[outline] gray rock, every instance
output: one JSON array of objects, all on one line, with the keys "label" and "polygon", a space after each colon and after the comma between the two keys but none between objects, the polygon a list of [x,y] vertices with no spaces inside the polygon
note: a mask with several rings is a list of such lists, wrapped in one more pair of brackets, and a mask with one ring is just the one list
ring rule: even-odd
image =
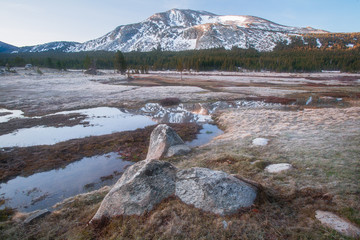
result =
[{"label": "gray rock", "polygon": [[257,195],[257,189],[249,184],[223,172],[202,168],[192,168],[177,172],[176,192],[175,193],[185,204],[191,204],[200,209],[223,215],[236,213],[241,208],[246,207],[250,207],[253,203]]},{"label": "gray rock", "polygon": [[228,228],[228,224],[224,219],[222,223],[223,223],[223,228],[226,229]]},{"label": "gray rock", "polygon": [[186,146],[188,145],[183,144],[181,145],[177,145],[169,147],[169,148],[166,154],[166,157],[169,157],[179,155],[184,155],[190,152],[191,151],[190,147]]},{"label": "gray rock", "polygon": [[330,212],[322,211],[317,209],[315,217],[325,226],[335,230],[340,233],[350,237],[357,238],[355,239],[360,238],[360,228],[357,227],[346,220]]},{"label": "gray rock", "polygon": [[33,221],[42,217],[46,216],[46,215],[51,213],[48,209],[44,209],[42,210],[36,211],[36,212],[32,214],[24,220],[25,225],[26,224],[29,224],[33,222]]},{"label": "gray rock", "polygon": [[287,163],[281,163],[277,164],[274,164],[268,165],[265,169],[266,172],[273,173],[279,173],[285,171],[291,170],[293,168],[291,164]]},{"label": "gray rock", "polygon": [[121,215],[141,215],[146,211],[150,211],[153,207],[164,199],[175,193],[176,168],[170,163],[157,160],[149,160],[136,163],[126,170],[122,176],[106,196],[102,202],[100,207],[91,221],[100,219],[103,217],[109,217]]},{"label": "gray rock", "polygon": [[269,140],[265,138],[255,138],[252,142],[253,145],[258,146],[265,146],[267,145]]},{"label": "gray rock", "polygon": [[[168,155],[168,152],[169,148],[179,145],[184,145],[183,141],[175,131],[170,127],[165,124],[160,124],[155,128],[151,134],[150,139],[150,144],[148,149],[148,153],[146,158],[147,160],[152,159],[160,159],[166,156],[173,156],[170,154],[175,153],[176,148],[175,150],[174,147]],[[184,149],[184,147],[180,147],[177,149],[181,148]]]}]

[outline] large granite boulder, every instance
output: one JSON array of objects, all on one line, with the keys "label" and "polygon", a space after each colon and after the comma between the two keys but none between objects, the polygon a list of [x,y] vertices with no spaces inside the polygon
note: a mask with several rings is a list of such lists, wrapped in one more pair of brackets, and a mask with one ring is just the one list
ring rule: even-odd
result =
[{"label": "large granite boulder", "polygon": [[209,211],[217,214],[224,215],[236,213],[240,209],[246,207],[250,207],[254,202],[257,195],[257,188],[235,177],[220,171],[216,171],[204,168],[192,168],[179,171],[177,174],[176,189],[175,193],[184,203],[193,205],[197,208],[199,208],[205,211]]},{"label": "large granite boulder", "polygon": [[155,128],[151,134],[150,139],[150,144],[148,149],[148,153],[146,158],[147,160],[154,159],[160,159],[164,157],[170,157],[175,155],[184,154],[190,152],[190,148],[184,144],[183,140],[180,137],[173,129],[165,124],[160,124]]},{"label": "large granite boulder", "polygon": [[140,215],[147,211],[150,211],[153,207],[164,199],[175,193],[176,168],[171,163],[155,160],[137,162],[126,170],[122,176],[106,196],[102,202],[100,207],[91,221],[100,219],[103,217],[109,217],[121,215]]}]

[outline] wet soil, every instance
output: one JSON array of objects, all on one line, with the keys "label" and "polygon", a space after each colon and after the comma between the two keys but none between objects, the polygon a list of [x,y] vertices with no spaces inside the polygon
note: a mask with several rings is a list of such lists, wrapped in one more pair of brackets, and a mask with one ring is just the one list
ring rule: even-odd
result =
[{"label": "wet soil", "polygon": [[[133,161],[139,161],[145,159],[152,130],[157,126],[155,125],[132,131],[128,131],[99,136],[88,137],[79,139],[75,139],[58,143],[54,145],[47,145],[28,147],[5,148],[0,151],[0,182],[4,182],[19,175],[28,176],[37,172],[47,171],[53,169],[63,167],[70,163],[85,157],[109,153],[110,152],[119,152],[124,160]],[[169,124],[179,135],[185,141],[189,141],[195,139],[197,134],[200,130],[201,126],[194,123],[184,123],[180,124]]]}]

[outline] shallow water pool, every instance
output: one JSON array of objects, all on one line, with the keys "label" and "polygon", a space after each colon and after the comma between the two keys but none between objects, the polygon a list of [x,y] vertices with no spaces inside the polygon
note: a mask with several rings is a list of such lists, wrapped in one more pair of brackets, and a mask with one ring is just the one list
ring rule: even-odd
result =
[{"label": "shallow water pool", "polygon": [[0,197],[6,200],[5,206],[15,208],[22,211],[33,211],[39,209],[48,208],[66,198],[82,193],[101,188],[102,186],[114,184],[118,179],[127,166],[135,163],[122,160],[118,153],[109,153],[109,154],[87,157],[68,165],[64,168],[34,174],[27,177],[17,177],[5,183],[0,184]]}]

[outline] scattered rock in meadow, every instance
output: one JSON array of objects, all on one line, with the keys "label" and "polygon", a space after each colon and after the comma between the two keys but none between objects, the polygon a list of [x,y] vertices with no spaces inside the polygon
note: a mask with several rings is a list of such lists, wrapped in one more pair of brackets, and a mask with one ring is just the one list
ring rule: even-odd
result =
[{"label": "scattered rock in meadow", "polygon": [[184,154],[190,152],[190,148],[184,144],[183,140],[180,137],[173,129],[165,124],[160,124],[155,128],[151,134],[150,138],[150,142],[146,159],[148,160],[155,159],[160,159],[164,157],[170,157],[175,155]]},{"label": "scattered rock in meadow", "polygon": [[265,146],[267,145],[269,140],[265,138],[255,138],[252,142],[253,145],[258,146]]},{"label": "scattered rock in meadow", "polygon": [[277,164],[274,164],[268,165],[265,169],[266,172],[273,173],[279,173],[285,171],[291,170],[293,168],[291,164],[287,163],[281,163]]},{"label": "scattered rock in meadow", "polygon": [[97,212],[91,221],[122,215],[140,215],[152,209],[157,204],[171,195],[175,195],[181,199],[184,203],[193,205],[197,208],[207,211],[222,215],[233,214],[242,208],[249,207],[253,204],[257,194],[257,187],[245,181],[221,171],[216,171],[204,168],[192,168],[179,171],[170,163],[157,160],[145,160],[135,164],[128,168],[116,184],[105,197],[100,206]]},{"label": "scattered rock in meadow", "polygon": [[150,160],[136,163],[127,169],[119,180],[105,197],[100,206],[97,212],[91,221],[100,219],[103,217],[111,217],[121,215],[140,215],[147,211],[150,211],[153,207],[164,199],[175,193],[176,168],[170,163],[157,160]]},{"label": "scattered rock in meadow", "polygon": [[33,221],[42,217],[47,216],[45,215],[52,213],[47,209],[42,209],[44,210],[40,210],[35,212],[26,218],[24,221],[25,224],[29,224],[33,222]]},{"label": "scattered rock in meadow", "polygon": [[357,227],[348,221],[338,216],[333,213],[325,211],[317,210],[316,213],[315,217],[325,226],[329,228],[333,229],[340,233],[350,237],[356,238],[360,238],[360,228]]},{"label": "scattered rock in meadow", "polygon": [[257,194],[257,189],[249,184],[224,172],[211,170],[204,168],[192,168],[179,171],[177,174],[176,191],[175,193],[184,203],[193,205],[197,208],[214,213],[223,215],[236,213],[240,208],[249,207],[253,204]]},{"label": "scattered rock in meadow", "polygon": [[200,209],[223,215],[236,213],[241,208],[246,207],[250,207],[253,203],[257,195],[257,188],[248,183],[226,173],[203,168],[192,168],[179,171],[170,163],[157,160],[162,157],[186,153],[191,150],[184,143],[174,130],[165,124],[161,124],[154,129],[150,138],[150,144],[146,160],[138,162],[127,169],[115,185],[105,197],[100,206],[97,212],[91,221],[121,215],[140,215],[149,210],[166,198],[174,194],[180,198],[185,204],[191,204]]}]

